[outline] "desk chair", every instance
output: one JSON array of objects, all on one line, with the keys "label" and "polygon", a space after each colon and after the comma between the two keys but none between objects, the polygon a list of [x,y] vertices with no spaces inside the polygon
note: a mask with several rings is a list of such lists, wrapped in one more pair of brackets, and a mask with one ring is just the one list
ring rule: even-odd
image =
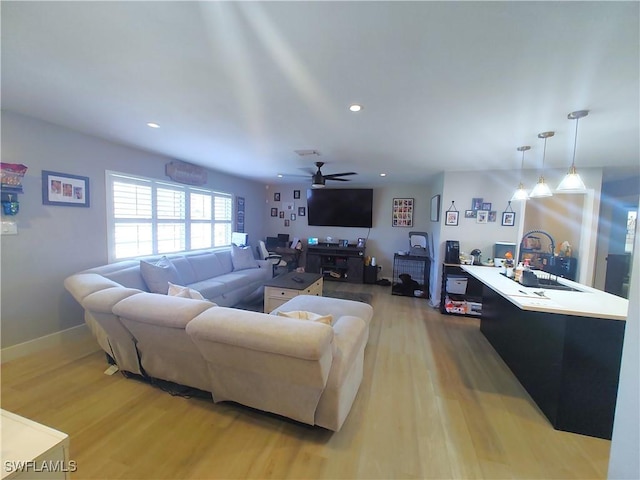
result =
[{"label": "desk chair", "polygon": [[273,271],[272,275],[275,276],[276,271],[278,267],[287,267],[287,261],[282,260],[282,256],[276,253],[268,251],[264,241],[260,240],[257,249],[259,258],[263,260],[268,260],[271,262]]}]

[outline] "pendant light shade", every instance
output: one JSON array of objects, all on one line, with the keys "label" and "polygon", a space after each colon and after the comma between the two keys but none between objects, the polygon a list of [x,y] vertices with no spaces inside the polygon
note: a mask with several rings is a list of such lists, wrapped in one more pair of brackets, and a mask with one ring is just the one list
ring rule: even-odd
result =
[{"label": "pendant light shade", "polygon": [[588,115],[588,110],[582,110],[569,113],[567,118],[571,120],[575,119],[576,123],[574,142],[574,146],[572,162],[569,171],[557,188],[557,190],[566,193],[580,193],[586,191],[586,187],[580,176],[577,172],[575,165],[575,160],[577,143],[578,123],[579,119]]},{"label": "pendant light shade", "polygon": [[[511,199],[511,201],[518,201],[527,200],[529,195],[522,181],[522,175],[521,180],[517,190],[516,190]],[[526,151],[532,148],[529,146],[522,146],[517,148],[518,151],[522,152],[521,171],[521,176],[524,164],[524,157],[525,151]]]},{"label": "pendant light shade", "polygon": [[538,138],[544,138],[544,144],[542,166],[542,172],[537,183],[530,194],[529,198],[536,198],[549,197],[553,195],[549,187],[546,183],[543,176],[544,170],[544,162],[546,154],[546,144],[547,138],[554,136],[555,132],[551,131],[538,134]]}]

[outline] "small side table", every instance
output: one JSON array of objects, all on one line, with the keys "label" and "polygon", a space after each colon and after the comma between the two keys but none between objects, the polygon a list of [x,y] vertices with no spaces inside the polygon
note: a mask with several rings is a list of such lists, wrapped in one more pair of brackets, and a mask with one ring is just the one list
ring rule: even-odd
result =
[{"label": "small side table", "polygon": [[[276,309],[287,301],[299,295],[311,295],[322,296],[323,286],[323,278],[321,274],[309,273],[289,272],[289,273],[278,276],[265,283],[264,300],[264,312],[269,313]],[[300,279],[303,281],[296,281],[293,279]]]}]

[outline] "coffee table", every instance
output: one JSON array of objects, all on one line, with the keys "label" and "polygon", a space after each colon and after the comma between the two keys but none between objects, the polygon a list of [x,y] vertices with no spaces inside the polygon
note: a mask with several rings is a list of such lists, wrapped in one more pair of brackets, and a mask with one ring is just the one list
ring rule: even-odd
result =
[{"label": "coffee table", "polygon": [[306,273],[290,272],[271,279],[265,283],[264,298],[264,313],[270,313],[290,299],[300,295],[311,295],[322,296],[323,284],[323,278],[321,274],[311,273]]}]

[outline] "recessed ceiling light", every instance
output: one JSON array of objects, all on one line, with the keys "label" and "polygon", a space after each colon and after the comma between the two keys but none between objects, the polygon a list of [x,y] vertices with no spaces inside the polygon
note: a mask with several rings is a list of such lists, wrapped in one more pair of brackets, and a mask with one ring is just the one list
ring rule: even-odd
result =
[{"label": "recessed ceiling light", "polygon": [[384,173],[380,173],[381,178],[382,177],[384,177],[388,174]]},{"label": "recessed ceiling light", "polygon": [[283,178],[283,174],[277,174],[278,179],[279,178]]},{"label": "recessed ceiling light", "polygon": [[350,111],[354,112],[358,112],[362,110],[362,106],[358,104],[352,104],[349,108]]},{"label": "recessed ceiling light", "polygon": [[159,124],[153,122],[149,122],[148,124],[147,122],[147,126],[151,128],[160,128]]}]

